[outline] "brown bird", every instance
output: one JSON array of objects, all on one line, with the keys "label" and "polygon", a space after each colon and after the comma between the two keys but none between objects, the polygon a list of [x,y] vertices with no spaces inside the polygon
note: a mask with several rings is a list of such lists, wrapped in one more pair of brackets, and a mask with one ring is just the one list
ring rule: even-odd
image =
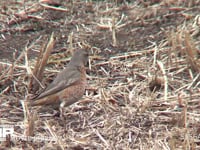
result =
[{"label": "brown bird", "polygon": [[62,71],[58,73],[56,77],[50,85],[46,88],[44,92],[39,95],[34,99],[36,101],[31,101],[30,104],[31,106],[52,105],[60,105],[60,112],[62,116],[64,106],[68,106],[78,101],[83,95],[84,94],[87,82],[86,79],[86,74],[85,65],[87,64],[88,60],[88,53],[84,50],[77,50],[72,57],[67,67]]}]

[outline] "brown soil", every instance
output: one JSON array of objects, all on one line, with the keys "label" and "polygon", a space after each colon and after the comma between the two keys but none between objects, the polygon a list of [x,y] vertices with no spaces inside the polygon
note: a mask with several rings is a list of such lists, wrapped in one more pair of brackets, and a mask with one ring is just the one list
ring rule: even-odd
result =
[{"label": "brown soil", "polygon": [[[125,0],[119,1],[90,1],[68,0],[62,1],[56,0],[51,4],[39,3],[35,0],[17,1],[7,0],[0,2],[0,72],[0,118],[0,124],[8,124],[15,125],[15,134],[25,135],[26,128],[18,124],[26,124],[23,107],[17,104],[20,100],[24,100],[29,93],[36,94],[29,89],[29,79],[31,75],[26,70],[24,52],[28,53],[28,60],[30,67],[34,69],[35,61],[43,45],[47,43],[53,32],[56,42],[44,74],[43,84],[47,85],[53,78],[68,62],[70,45],[69,38],[72,34],[73,49],[77,49],[85,43],[90,46],[90,66],[87,70],[89,87],[82,101],[66,108],[66,115],[65,119],[54,116],[48,117],[44,115],[52,114],[52,108],[42,111],[30,107],[30,111],[37,112],[33,131],[35,137],[42,137],[46,136],[57,139],[55,142],[43,141],[9,140],[1,143],[0,147],[11,148],[36,149],[36,148],[47,149],[126,149],[196,149],[200,148],[199,134],[200,130],[199,124],[200,106],[199,100],[200,94],[200,58],[199,41],[200,19],[199,15],[200,9],[200,1],[185,0],[135,0],[130,2]],[[113,33],[116,38],[116,44],[113,38]]]}]

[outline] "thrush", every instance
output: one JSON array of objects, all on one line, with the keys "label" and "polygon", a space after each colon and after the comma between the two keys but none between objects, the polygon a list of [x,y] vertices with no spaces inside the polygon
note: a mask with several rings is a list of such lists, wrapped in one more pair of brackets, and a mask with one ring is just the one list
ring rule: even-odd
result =
[{"label": "thrush", "polygon": [[72,104],[78,101],[84,94],[87,82],[86,79],[86,74],[85,65],[87,64],[88,60],[88,53],[84,50],[79,50],[75,51],[69,63],[65,69],[57,74],[56,78],[48,85],[46,89],[29,103],[32,106],[53,105],[60,105],[60,110],[61,116],[63,112],[63,108]]}]

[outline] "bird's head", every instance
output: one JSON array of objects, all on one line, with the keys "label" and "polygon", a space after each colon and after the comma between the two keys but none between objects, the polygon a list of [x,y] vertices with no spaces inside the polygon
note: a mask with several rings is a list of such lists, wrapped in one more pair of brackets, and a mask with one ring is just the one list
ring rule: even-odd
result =
[{"label": "bird's head", "polygon": [[78,66],[86,66],[88,62],[88,55],[89,55],[87,50],[86,50],[78,49],[80,50],[76,50],[73,55],[70,61],[69,65]]}]

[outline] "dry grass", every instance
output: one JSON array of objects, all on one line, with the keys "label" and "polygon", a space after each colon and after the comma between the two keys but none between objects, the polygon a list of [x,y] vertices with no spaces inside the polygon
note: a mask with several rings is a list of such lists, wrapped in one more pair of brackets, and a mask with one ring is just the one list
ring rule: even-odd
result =
[{"label": "dry grass", "polygon": [[[52,140],[46,141],[7,140],[1,143],[1,147],[16,149],[77,149],[150,149],[155,150],[166,149],[199,149],[200,118],[200,77],[199,22],[199,11],[200,1],[165,0],[161,1],[151,0],[147,2],[137,0],[131,3],[119,3],[119,1],[93,2],[74,1],[62,2],[61,7],[50,6],[31,1],[14,3],[7,1],[10,5],[9,9],[1,9],[0,20],[2,24],[0,49],[7,47],[8,52],[11,45],[21,53],[14,55],[14,60],[9,62],[9,58],[0,60],[0,118],[0,124],[8,124],[15,125],[15,135],[22,136],[46,137]],[[37,77],[43,78],[41,85],[45,85],[49,83],[60,69],[61,71],[69,58],[71,51],[86,44],[90,47],[90,62],[87,70],[89,86],[82,100],[66,109],[65,120],[51,115],[53,109],[48,107],[39,110],[37,107],[27,109],[26,104],[22,105],[18,103],[31,94],[35,94],[30,86],[30,80],[34,78],[32,73],[38,57],[38,51],[42,50],[53,32],[56,40],[54,46],[54,41],[49,42],[49,53],[53,47],[54,49],[51,55],[47,54],[40,66],[35,68],[42,68]],[[18,41],[15,44],[13,38]],[[22,37],[17,40],[17,36]]]}]

